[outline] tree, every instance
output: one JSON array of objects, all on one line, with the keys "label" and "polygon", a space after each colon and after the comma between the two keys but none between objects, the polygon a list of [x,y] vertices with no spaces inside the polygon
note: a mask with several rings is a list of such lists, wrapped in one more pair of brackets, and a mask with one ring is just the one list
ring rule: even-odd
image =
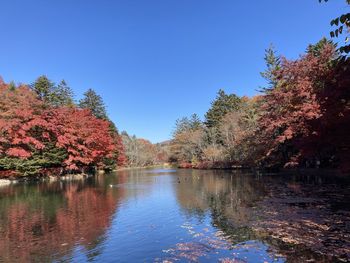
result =
[{"label": "tree", "polygon": [[252,98],[242,97],[242,104],[240,110],[235,112],[230,112],[225,115],[220,124],[219,130],[222,137],[224,154],[226,155],[227,160],[244,165],[245,164],[251,165],[256,156],[255,150],[258,148],[256,144],[257,121],[259,116],[260,95]]},{"label": "tree", "polygon": [[204,140],[205,136],[205,132],[203,128],[196,129],[188,129],[176,134],[172,142],[171,147],[172,159],[181,162],[195,162],[201,159],[202,153],[205,146],[205,142]]},{"label": "tree", "polygon": [[95,117],[99,118],[100,119],[107,119],[107,116],[105,106],[101,96],[97,94],[94,90],[90,89],[88,89],[84,94],[84,98],[79,101],[79,107],[85,109],[89,109]]},{"label": "tree", "polygon": [[156,163],[159,164],[163,164],[169,162],[170,154],[170,149],[171,141],[163,141],[165,142],[158,143],[155,145],[156,149]]},{"label": "tree", "polygon": [[325,46],[333,46],[335,50],[336,49],[336,45],[333,41],[328,39],[324,37],[325,38],[323,38],[315,44],[312,44],[308,45],[307,50],[306,48],[306,53],[310,54],[315,57],[316,57],[320,56]]},{"label": "tree", "polygon": [[20,86],[14,90],[8,85],[4,83],[0,83],[0,96],[1,101],[0,112],[0,130],[1,134],[0,141],[0,153],[2,156],[6,155],[15,157],[26,158],[31,156],[31,149],[41,149],[45,146],[36,137],[39,133],[33,129],[36,125],[42,123],[41,113],[43,112],[44,108],[42,101],[38,100],[35,95],[25,86]]},{"label": "tree", "polygon": [[[2,102],[0,106],[0,170],[13,170],[25,175],[34,174],[39,174],[43,168],[59,167],[65,170],[70,170],[81,171],[85,167],[92,166],[96,166],[100,168],[105,168],[105,164],[103,161],[107,158],[112,158],[118,147],[123,147],[119,145],[118,137],[114,140],[110,131],[110,123],[106,120],[99,119],[92,115],[90,110],[73,107],[53,107],[38,98],[37,94],[24,85],[14,88],[10,85],[0,82],[0,98]],[[122,156],[118,156],[118,162]]]},{"label": "tree", "polygon": [[189,129],[190,129],[190,121],[188,117],[183,117],[181,118],[176,120],[175,122],[175,126],[173,134],[175,137],[177,133],[178,134],[179,134]]},{"label": "tree", "polygon": [[147,140],[141,138],[137,138],[135,135],[129,136],[126,132],[122,132],[121,136],[123,141],[123,145],[125,146],[125,154],[127,158],[129,165],[135,167],[141,167],[155,164],[157,155],[157,147]]},{"label": "tree", "polygon": [[9,89],[12,91],[14,91],[17,87],[17,86],[14,81],[12,81],[7,85],[9,85]]},{"label": "tree", "polygon": [[206,146],[203,150],[203,159],[207,161],[213,162],[224,161],[225,155],[224,157],[224,153],[223,146],[215,144],[214,144]]},{"label": "tree", "polygon": [[328,89],[328,83],[334,81],[333,65],[332,61],[336,58],[336,54],[334,46],[326,43],[320,46],[319,52],[310,52],[295,61],[290,61],[283,59],[280,70],[275,73],[278,83],[277,87],[264,96],[264,103],[261,108],[263,113],[259,121],[261,134],[263,134],[263,142],[266,146],[266,157],[275,159],[278,162],[285,163],[287,166],[292,165],[299,165],[302,158],[307,151],[305,141],[317,133],[315,127],[323,124],[320,120],[325,113],[323,106],[325,102],[321,95]]},{"label": "tree", "polygon": [[63,80],[54,88],[53,95],[54,93],[52,102],[53,106],[59,107],[62,106],[73,106],[74,104],[74,93],[72,89],[68,86],[65,80]]},{"label": "tree", "polygon": [[213,127],[218,127],[219,124],[224,115],[228,113],[229,112],[238,110],[240,105],[240,98],[234,94],[227,94],[222,90],[220,89],[217,94],[217,95],[216,99],[212,102],[211,107],[207,112],[205,115],[205,122],[206,126],[210,128]]},{"label": "tree", "polygon": [[266,79],[268,82],[269,87],[267,88],[263,88],[262,90],[263,92],[267,92],[268,90],[272,89],[277,85],[274,72],[280,68],[281,60],[280,56],[276,54],[275,48],[274,48],[272,44],[268,47],[270,48],[265,49],[265,54],[264,58],[266,65],[266,70],[260,73],[262,77]]},{"label": "tree", "polygon": [[127,165],[127,158],[125,152],[125,147],[123,143],[122,136],[120,135],[119,134],[117,129],[115,125],[112,121],[108,120],[109,124],[109,132],[115,146],[115,149],[112,156],[108,157],[105,157],[103,162],[105,167],[104,169],[108,171],[110,171],[118,167],[122,167],[126,165]]},{"label": "tree", "polygon": [[201,159],[201,155],[205,145],[205,132],[204,127],[200,119],[197,114],[193,114],[189,117],[184,117],[176,121],[176,126],[173,135],[174,138],[169,148],[170,148],[171,155],[170,159],[182,162],[195,162]]},{"label": "tree", "polygon": [[118,135],[115,142],[116,148],[116,163],[117,167],[122,167],[127,165],[127,157],[125,151],[125,147],[123,143],[122,136]]},{"label": "tree", "polygon": [[31,89],[36,93],[39,99],[45,102],[50,103],[54,98],[53,99],[54,94],[54,90],[55,84],[44,75],[43,75],[36,79],[34,83],[30,85]]},{"label": "tree", "polygon": [[201,128],[202,128],[202,122],[199,117],[196,113],[195,113],[191,115],[190,120],[190,129],[195,130]]},{"label": "tree", "polygon": [[196,114],[192,114],[189,118],[187,117],[183,117],[179,119],[176,120],[175,124],[175,128],[173,134],[175,135],[185,131],[191,130],[195,130],[203,127],[203,125],[198,115]]},{"label": "tree", "polygon": [[36,94],[27,87],[22,85],[14,89],[11,84],[7,85],[2,82],[0,89],[1,99],[2,103],[0,109],[0,130],[1,134],[0,145],[0,170],[7,170],[20,172],[23,175],[38,174],[40,169],[46,167],[52,167],[59,166],[67,156],[65,151],[55,147],[55,144],[47,140],[47,135],[46,131],[51,125],[42,117],[46,107],[43,101],[39,100]]},{"label": "tree", "polygon": [[[329,69],[328,74],[321,80],[317,80],[317,84],[322,83],[321,87],[315,90],[317,98],[319,102],[322,114],[319,119],[311,122],[312,132],[311,136],[306,137],[298,141],[297,147],[301,148],[301,158],[307,159],[309,163],[311,158],[315,157],[319,159],[321,166],[339,167],[345,170],[350,170],[350,156],[349,152],[350,146],[350,128],[348,124],[350,123],[350,70],[350,61],[346,59],[339,59],[340,54],[336,52],[328,58],[332,61],[328,63]],[[331,44],[329,46],[335,51],[335,46]],[[327,49],[326,45],[323,49]],[[323,50],[321,54],[325,52]]]},{"label": "tree", "polygon": [[34,83],[30,85],[31,89],[36,93],[39,99],[49,106],[57,107],[66,106],[74,106],[74,94],[71,88],[67,84],[63,79],[56,87],[55,83],[50,80],[44,75],[36,79]]},{"label": "tree", "polygon": [[66,107],[61,107],[50,111],[46,111],[44,116],[50,125],[50,129],[47,131],[50,139],[56,141],[56,147],[63,149],[65,149],[68,155],[63,164],[70,170],[79,170],[80,167],[89,166],[96,166],[103,169],[105,165],[103,162],[104,158],[112,158],[116,147],[109,131],[109,122],[105,120],[99,119],[92,115],[90,111],[86,109],[81,109]]}]

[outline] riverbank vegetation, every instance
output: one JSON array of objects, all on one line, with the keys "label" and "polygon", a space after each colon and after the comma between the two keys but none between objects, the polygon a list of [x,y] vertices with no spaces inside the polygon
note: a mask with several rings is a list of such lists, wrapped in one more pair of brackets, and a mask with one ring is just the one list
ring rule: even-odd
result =
[{"label": "riverbank vegetation", "polygon": [[349,59],[343,56],[332,41],[323,39],[317,43],[308,46],[306,52],[297,59],[291,61],[279,54],[271,47],[266,50],[265,60],[267,65],[266,70],[260,74],[267,79],[269,86],[261,88],[261,94],[253,97],[240,97],[234,94],[226,94],[223,90],[219,91],[210,108],[205,115],[203,123],[196,114],[177,120],[171,147],[171,160],[180,163],[180,167],[211,168],[226,168],[234,166],[265,167],[328,167],[348,170],[350,162],[350,68]]},{"label": "riverbank vegetation", "polygon": [[73,173],[86,171],[92,168],[105,169],[113,169],[117,166],[126,165],[126,158],[124,152],[124,147],[117,129],[112,121],[108,119],[101,97],[91,89],[86,92],[83,99],[76,104],[73,98],[73,93],[70,87],[62,80],[57,86],[45,76],[41,76],[31,85],[17,85],[12,82],[7,84],[0,80],[1,107],[0,112],[0,172],[2,177],[34,175]]},{"label": "riverbank vegetation", "polygon": [[109,118],[102,98],[92,89],[87,90],[79,102],[75,102],[73,91],[63,79],[57,86],[45,76],[40,76],[32,85],[17,84],[13,82],[6,83],[0,78],[0,129],[1,133],[0,142],[0,178],[16,178],[22,176],[43,176],[93,172],[97,170],[111,170],[123,167],[143,167],[161,164],[167,160],[168,153],[162,144],[153,144],[147,140],[130,135],[124,131],[120,133],[115,125]]}]

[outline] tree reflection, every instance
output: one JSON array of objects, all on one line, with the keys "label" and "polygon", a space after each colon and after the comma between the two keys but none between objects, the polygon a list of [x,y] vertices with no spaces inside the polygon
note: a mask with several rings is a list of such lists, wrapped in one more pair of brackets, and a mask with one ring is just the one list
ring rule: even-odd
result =
[{"label": "tree reflection", "polygon": [[289,262],[313,261],[334,262],[341,260],[347,261],[349,256],[348,239],[341,237],[340,232],[346,237],[349,232],[345,224],[349,221],[348,210],[349,180],[341,177],[310,173],[272,174],[245,174],[241,172],[215,171],[195,171],[181,170],[176,188],[178,201],[187,215],[203,218],[209,212],[212,225],[224,232],[226,239],[235,244],[249,240],[257,239],[269,244],[270,248],[285,256]]},{"label": "tree reflection", "polygon": [[[74,248],[79,246],[88,251],[93,251],[92,257],[98,255],[101,248],[100,244],[116,210],[119,201],[124,195],[123,189],[111,190],[106,187],[95,188],[87,182],[76,183],[63,182],[15,187],[10,187],[0,193],[1,200],[0,205],[0,261],[9,262],[29,262],[38,261],[43,262],[63,258],[69,258]],[[95,184],[99,183],[97,178]]]},{"label": "tree reflection", "polygon": [[254,215],[251,208],[257,200],[261,199],[265,192],[264,184],[259,179],[259,177],[233,171],[222,171],[182,170],[179,174],[178,183],[176,187],[177,198],[185,213],[199,218],[203,218],[206,212],[210,212],[212,219],[212,224],[220,228],[228,234],[234,235],[237,243],[248,239],[252,234],[248,226]]}]

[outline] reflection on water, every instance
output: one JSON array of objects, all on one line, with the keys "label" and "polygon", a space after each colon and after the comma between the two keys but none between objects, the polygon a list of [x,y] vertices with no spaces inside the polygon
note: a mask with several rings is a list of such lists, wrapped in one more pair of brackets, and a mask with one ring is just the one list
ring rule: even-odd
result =
[{"label": "reflection on water", "polygon": [[255,204],[267,194],[267,184],[279,180],[251,174],[231,171],[213,171],[154,169],[122,171],[112,174],[95,176],[83,181],[18,184],[0,188],[0,262],[46,262],[59,261],[76,262],[87,261],[112,262],[186,262],[191,261],[214,262],[283,262],[287,259],[279,254],[278,246],[260,239],[250,230],[251,223],[257,220]]},{"label": "reflection on water", "polygon": [[215,224],[225,224],[227,217],[233,225],[240,227],[245,226],[250,219],[250,207],[254,205],[254,202],[261,198],[264,194],[264,186],[259,178],[250,174],[245,175],[240,172],[215,171],[208,171],[192,170],[190,174],[186,170],[182,170],[179,174],[184,175],[181,179],[176,189],[178,200],[185,213],[195,216],[203,216],[209,211],[212,215]]},{"label": "reflection on water", "polygon": [[6,189],[1,189],[0,198],[0,260],[11,262],[49,261],[66,257],[70,257],[74,247],[79,245],[88,252],[93,250],[95,255],[101,253],[100,244],[105,238],[106,231],[110,226],[112,218],[118,205],[119,200],[123,198],[123,190],[117,191],[108,191],[97,180],[93,185],[87,182],[65,183],[56,182],[48,184],[25,185],[13,186]]}]

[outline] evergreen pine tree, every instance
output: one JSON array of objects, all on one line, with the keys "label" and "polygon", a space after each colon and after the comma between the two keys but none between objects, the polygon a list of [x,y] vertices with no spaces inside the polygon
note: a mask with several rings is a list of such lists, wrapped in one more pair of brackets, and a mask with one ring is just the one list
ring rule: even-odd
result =
[{"label": "evergreen pine tree", "polygon": [[190,125],[192,130],[196,130],[202,127],[202,123],[199,117],[196,113],[195,113],[191,115],[190,121]]},{"label": "evergreen pine tree", "polygon": [[211,107],[207,112],[205,116],[206,121],[205,122],[206,126],[210,128],[213,127],[218,127],[222,118],[229,112],[235,111],[239,109],[240,108],[241,100],[239,97],[234,94],[226,94],[221,88],[218,92],[216,99],[212,102]]},{"label": "evergreen pine tree", "polygon": [[30,85],[31,89],[37,94],[38,98],[46,102],[50,103],[50,102],[53,98],[52,99],[53,95],[55,86],[55,84],[44,75],[43,75],[36,79],[34,83]]},{"label": "evergreen pine tree", "polygon": [[52,102],[53,105],[56,106],[73,106],[74,104],[74,94],[73,90],[69,87],[65,81],[66,80],[62,80],[54,89],[54,96],[52,96],[53,101]]},{"label": "evergreen pine tree", "polygon": [[11,81],[9,84],[9,90],[14,91],[15,91],[16,87],[16,85],[14,81]]},{"label": "evergreen pine tree", "polygon": [[95,117],[102,119],[107,119],[107,116],[105,106],[103,101],[100,95],[97,94],[94,90],[90,89],[84,93],[84,98],[79,101],[79,107],[89,109]]},{"label": "evergreen pine tree", "polygon": [[266,92],[274,88],[277,84],[276,78],[275,77],[274,72],[280,68],[281,60],[280,56],[276,54],[275,48],[271,45],[270,44],[269,48],[265,49],[265,54],[264,59],[266,63],[266,69],[265,71],[260,73],[263,78],[265,78],[268,82],[269,87],[262,88],[262,92]]},{"label": "evergreen pine tree", "polygon": [[323,38],[315,44],[311,44],[307,47],[306,52],[313,55],[313,56],[318,57],[321,53],[321,52],[326,45],[331,45],[335,47],[333,48],[336,48],[336,44],[331,40],[326,39],[328,38]]}]

